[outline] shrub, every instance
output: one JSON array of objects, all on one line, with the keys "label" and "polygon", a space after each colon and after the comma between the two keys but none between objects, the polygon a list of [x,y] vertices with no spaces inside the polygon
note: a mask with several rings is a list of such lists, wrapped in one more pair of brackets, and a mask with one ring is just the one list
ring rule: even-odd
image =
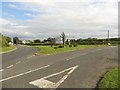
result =
[{"label": "shrub", "polygon": [[2,47],[6,47],[10,46],[7,40],[7,37],[1,35],[0,38],[0,44]]},{"label": "shrub", "polygon": [[59,48],[64,48],[64,46],[59,46]]},{"label": "shrub", "polygon": [[69,47],[72,47],[72,45],[69,45]]},{"label": "shrub", "polygon": [[78,46],[76,45],[75,43],[74,47]]},{"label": "shrub", "polygon": [[54,49],[57,49],[59,47],[55,46]]}]

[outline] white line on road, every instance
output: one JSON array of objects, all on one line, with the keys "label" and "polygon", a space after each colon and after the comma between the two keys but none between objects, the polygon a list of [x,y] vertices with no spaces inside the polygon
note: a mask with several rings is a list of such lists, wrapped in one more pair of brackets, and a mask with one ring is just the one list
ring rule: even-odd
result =
[{"label": "white line on road", "polygon": [[26,72],[13,76],[3,79],[0,80],[0,82],[1,82],[11,79],[21,76],[27,74],[40,70],[45,68],[50,67],[50,65],[46,65],[48,66],[45,66],[32,70]]},{"label": "white line on road", "polygon": [[34,55],[27,57],[27,59],[32,58]]},{"label": "white line on road", "polygon": [[1,69],[0,72],[4,71],[4,69]]},{"label": "white line on road", "polygon": [[83,53],[81,54],[80,55],[80,56],[70,58],[66,59],[66,61],[79,57],[85,55],[89,53]]},{"label": "white line on road", "polygon": [[[60,87],[60,83],[61,85],[67,78],[78,66],[77,64],[76,66],[72,67],[69,68],[64,70],[57,73],[52,74],[48,76],[42,77],[44,78],[39,79],[29,82],[29,84],[31,84],[40,88],[49,88],[56,89],[59,85]],[[56,76],[65,72],[68,71],[69,71],[66,75],[61,78],[57,83],[46,80],[46,79],[51,77]]]},{"label": "white line on road", "polygon": [[75,58],[76,57],[74,57],[66,59],[67,61]]},{"label": "white line on road", "polygon": [[12,65],[11,65],[6,68],[10,68],[14,66]]},{"label": "white line on road", "polygon": [[108,46],[114,48],[118,46]]},{"label": "white line on road", "polygon": [[19,61],[15,64],[17,64],[21,63],[21,61]]}]

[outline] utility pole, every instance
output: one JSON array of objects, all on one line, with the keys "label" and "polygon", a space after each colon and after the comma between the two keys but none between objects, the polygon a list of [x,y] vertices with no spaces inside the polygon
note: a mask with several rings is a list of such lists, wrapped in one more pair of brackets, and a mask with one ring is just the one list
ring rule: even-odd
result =
[{"label": "utility pole", "polygon": [[109,42],[109,29],[108,31],[108,44]]},{"label": "utility pole", "polygon": [[110,45],[110,40],[109,29],[108,32],[108,45]]},{"label": "utility pole", "polygon": [[63,46],[65,47],[65,42],[66,36],[64,32],[62,32],[61,36],[59,37],[61,37],[63,42]]}]

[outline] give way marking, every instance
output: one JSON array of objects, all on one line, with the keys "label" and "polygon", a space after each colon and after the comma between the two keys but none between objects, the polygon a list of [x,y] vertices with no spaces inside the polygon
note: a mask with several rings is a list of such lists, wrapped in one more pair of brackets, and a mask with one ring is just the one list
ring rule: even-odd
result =
[{"label": "give way marking", "polygon": [[[48,76],[42,77],[44,78],[39,79],[29,82],[29,84],[31,84],[40,88],[51,88],[56,89],[60,84],[64,82],[67,78],[78,66],[79,65],[72,67],[71,67],[60,72],[52,74]],[[57,83],[49,81],[50,80],[46,80],[46,79],[51,77],[56,76],[65,72],[68,71],[70,71],[60,79]]]}]

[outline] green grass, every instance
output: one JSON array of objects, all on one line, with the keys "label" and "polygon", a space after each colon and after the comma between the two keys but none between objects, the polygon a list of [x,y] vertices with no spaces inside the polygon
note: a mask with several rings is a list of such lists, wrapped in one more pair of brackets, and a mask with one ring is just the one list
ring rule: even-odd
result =
[{"label": "green grass", "polygon": [[13,50],[17,47],[15,47],[11,45],[12,46],[6,47],[0,47],[0,53],[7,52],[11,50]]},{"label": "green grass", "polygon": [[67,51],[76,50],[84,49],[91,48],[96,48],[101,46],[99,45],[79,45],[76,47],[68,47],[68,46],[64,48],[60,48],[54,49],[54,47],[48,46],[36,46],[38,49],[37,53],[40,54],[53,54]]},{"label": "green grass", "polygon": [[113,89],[118,88],[119,88],[119,90],[120,90],[120,86],[119,87],[120,83],[120,80],[118,83],[118,78],[119,80],[118,74],[120,74],[120,68],[115,68],[110,70],[109,70],[104,76],[102,80],[101,80],[99,84],[99,88],[103,89],[108,88],[108,89],[111,88],[115,88]]}]

